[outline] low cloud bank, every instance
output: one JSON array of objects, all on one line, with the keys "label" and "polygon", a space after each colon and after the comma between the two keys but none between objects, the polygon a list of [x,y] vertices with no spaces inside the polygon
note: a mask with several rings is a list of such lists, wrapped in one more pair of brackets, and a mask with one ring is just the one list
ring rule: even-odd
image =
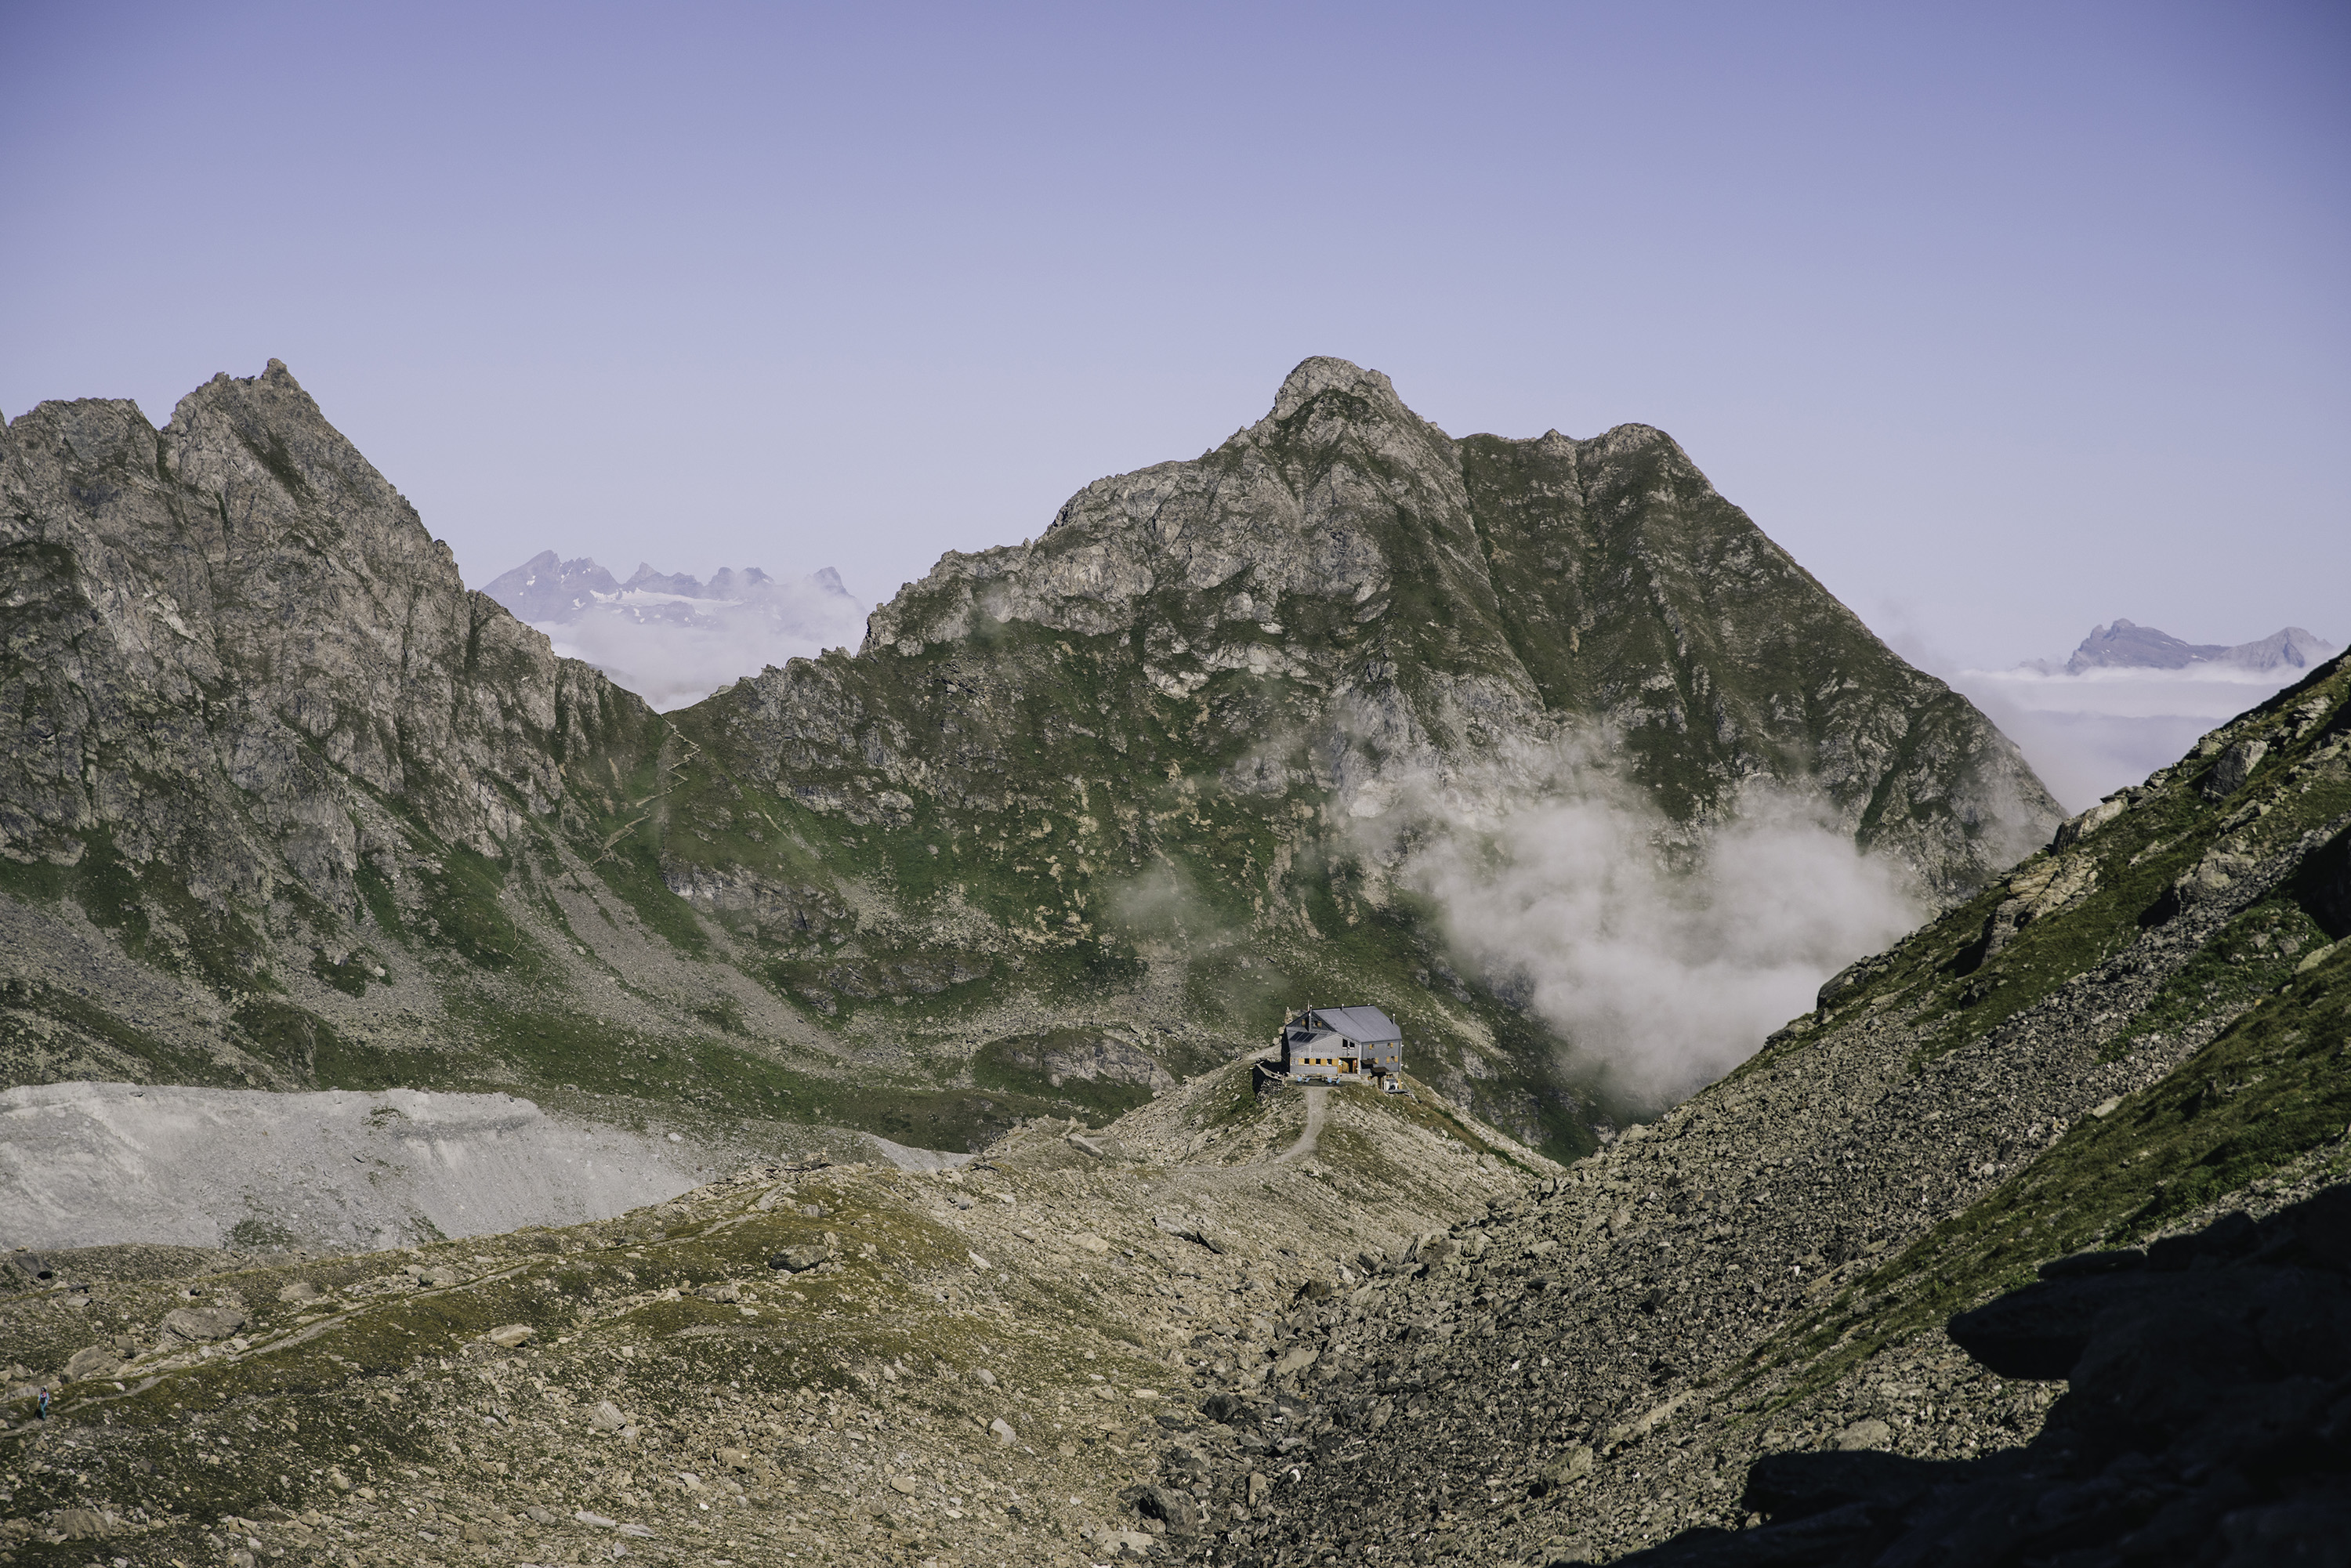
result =
[{"label": "low cloud bank", "polygon": [[1864,855],[1802,798],[1754,792],[1733,820],[1693,836],[1598,767],[1565,752],[1531,772],[1523,764],[1484,777],[1421,782],[1364,824],[1367,849],[1395,879],[1435,903],[1458,957],[1572,1040],[1578,1058],[1606,1068],[1612,1090],[1656,1109],[1686,1096],[1750,1056],[1773,1029],[1810,1009],[1820,983],[1855,958],[1883,948],[1918,924],[1927,912],[1896,864]]},{"label": "low cloud bank", "polygon": [[1976,704],[2018,745],[2046,785],[2069,811],[2079,811],[2121,787],[2142,782],[2150,772],[2177,761],[2200,736],[2242,713],[2308,673],[2304,668],[2283,665],[2262,671],[2207,662],[2179,669],[2100,668],[2075,674],[2043,672],[2027,667],[2001,671],[1962,669],[1946,673],[1945,679]]},{"label": "low cloud bank", "polygon": [[686,706],[743,677],[798,657],[816,657],[829,647],[856,647],[862,638],[863,608],[843,599],[809,595],[796,600],[780,596],[751,602],[697,601],[691,618],[638,617],[636,605],[623,602],[600,607],[569,622],[542,622],[559,654],[586,661],[662,712]]},{"label": "low cloud bank", "polygon": [[663,712],[689,705],[737,680],[795,657],[814,657],[831,647],[855,647],[862,641],[866,608],[849,596],[837,574],[828,568],[799,579],[772,577],[758,569],[721,569],[706,583],[689,575],[661,573],[647,562],[622,582],[590,558],[564,559],[549,549],[484,585],[484,591],[550,638],[558,653],[593,664]]}]

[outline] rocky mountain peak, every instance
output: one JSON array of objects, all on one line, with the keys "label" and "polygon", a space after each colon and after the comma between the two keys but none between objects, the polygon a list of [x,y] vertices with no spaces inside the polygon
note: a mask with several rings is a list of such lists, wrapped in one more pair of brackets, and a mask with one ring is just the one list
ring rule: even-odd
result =
[{"label": "rocky mountain peak", "polygon": [[449,549],[337,430],[279,361],[256,378],[215,377],[183,399],[159,432],[128,402],[45,403],[9,425],[0,453],[0,543],[16,609],[5,709],[16,717],[0,778],[0,831],[12,855],[74,866],[102,839],[105,855],[157,869],[194,893],[181,926],[220,934],[208,973],[217,984],[258,972],[263,948],[247,922],[285,889],[314,901],[322,929],[358,908],[361,868],[404,838],[393,819],[490,854],[526,813],[553,810],[566,753],[610,715],[610,691],[591,671],[553,658],[547,641],[464,585]]},{"label": "rocky mountain peak", "polygon": [[[657,716],[460,580],[446,550],[282,368],[200,387],[158,433],[128,403],[48,404],[7,427],[0,539],[14,640],[0,689],[0,849],[22,867],[26,928],[68,967],[117,962],[68,905],[136,923],[139,969],[216,1022],[201,1027],[290,1083],[354,1082],[389,1069],[394,1040],[457,1051],[482,1083],[580,1082],[580,1054],[539,1041],[716,1030],[748,1040],[914,1041],[947,1080],[987,1089],[922,1138],[1061,1104],[1070,1090],[1019,1065],[1053,1056],[1059,1031],[1161,1019],[1226,1047],[1303,988],[1376,1001],[1415,1031],[1438,1082],[1519,1135],[1564,1152],[1590,1140],[1591,1097],[1564,1076],[1570,1034],[1527,977],[1541,953],[1459,950],[1400,856],[1425,833],[1573,793],[1585,760],[1641,812],[1642,853],[1694,852],[1761,793],[1800,795],[1831,848],[1895,861],[1933,898],[1965,895],[2056,825],[2053,803],[1980,712],[1887,651],[1654,429],[1626,425],[1590,440],[1454,438],[1412,415],[1383,376],[1332,359],[1294,371],[1267,419],[1210,453],[1089,484],[1032,545],[947,557],[873,615],[862,653],[776,656],[755,680],[658,667],[785,613],[850,614],[834,581],[724,578],[742,604],[638,590],[559,626],[566,641],[672,712]],[[547,613],[616,590],[601,567],[542,553],[500,594]],[[624,1023],[598,996],[618,976],[646,996]],[[143,914],[128,879],[182,890]]]},{"label": "rocky mountain peak", "polygon": [[1417,416],[1404,405],[1388,376],[1376,371],[1367,371],[1348,361],[1333,357],[1317,356],[1305,359],[1287,375],[1278,392],[1269,418],[1277,422],[1290,419],[1312,400],[1328,391],[1343,392],[1379,406],[1398,416],[1417,421]]},{"label": "rocky mountain peak", "polygon": [[[1591,439],[1449,437],[1409,411],[1385,376],[1335,358],[1314,358],[1290,372],[1270,417],[1194,463],[1168,463],[1089,484],[1032,545],[948,556],[872,615],[861,658],[952,657],[997,640],[1003,625],[1125,643],[1144,688],[1185,701],[1228,675],[1283,681],[1300,704],[1298,775],[1366,782],[1379,768],[1452,775],[1495,734],[1544,738],[1613,727],[1672,816],[1690,821],[1724,809],[1749,779],[1785,778],[1828,789],[1860,838],[1917,841],[1900,852],[1937,888],[1961,889],[2055,823],[2055,808],[2005,741],[1947,688],[1905,665],[1718,491],[1667,434],[1646,425],[1623,424]],[[1878,768],[1919,749],[1945,710],[1976,737],[1953,743],[1982,778],[1956,790],[1938,784],[1898,810],[1877,789]],[[1854,681],[1906,694],[1865,724],[1873,737],[1855,751],[1843,736],[1797,739],[1817,708],[1876,705]],[[797,685],[834,678],[796,667],[761,676],[763,701],[791,705]],[[1792,768],[1792,756],[1826,741],[1818,763]],[[1820,681],[1782,681],[1799,664],[1817,666]]]},{"label": "rocky mountain peak", "polygon": [[[2109,624],[2094,627],[2063,666],[2064,674],[2078,675],[2095,669],[2120,668],[2176,671],[2201,664],[2214,664],[2260,672],[2313,667],[2339,650],[2304,628],[2288,626],[2262,639],[2235,645],[2195,644],[2155,628],[2118,618]],[[2047,661],[2032,661],[2024,667],[2046,674],[2056,674],[2059,668]]]}]

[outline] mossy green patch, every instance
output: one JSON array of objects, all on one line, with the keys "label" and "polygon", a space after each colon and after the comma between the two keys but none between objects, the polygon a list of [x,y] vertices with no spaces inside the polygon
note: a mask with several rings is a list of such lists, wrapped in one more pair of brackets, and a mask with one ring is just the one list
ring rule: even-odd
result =
[{"label": "mossy green patch", "polygon": [[507,864],[460,846],[443,850],[437,865],[429,864],[418,873],[424,890],[420,925],[427,940],[453,950],[480,968],[494,972],[510,969],[529,956],[529,944],[506,905]]},{"label": "mossy green patch", "polygon": [[255,1055],[276,1067],[298,1084],[310,1085],[319,1082],[319,1058],[323,1049],[331,1063],[341,1055],[334,1031],[322,1019],[306,1009],[273,997],[255,997],[241,1002],[231,1015]]}]

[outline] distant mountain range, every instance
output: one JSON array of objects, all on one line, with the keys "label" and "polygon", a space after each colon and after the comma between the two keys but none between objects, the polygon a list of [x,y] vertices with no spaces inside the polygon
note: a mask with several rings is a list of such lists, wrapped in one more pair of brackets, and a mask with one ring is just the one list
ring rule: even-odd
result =
[{"label": "distant mountain range", "polygon": [[494,580],[482,591],[521,620],[551,635],[562,654],[581,658],[663,710],[690,703],[735,680],[836,646],[854,646],[862,636],[865,608],[850,595],[836,571],[829,567],[795,580],[774,577],[757,567],[718,570],[706,583],[686,573],[664,573],[644,562],[623,582],[590,557],[565,560],[550,549]]},{"label": "distant mountain range", "polygon": [[2118,618],[2109,625],[2094,627],[2064,665],[2046,660],[2028,661],[2023,667],[2043,674],[2080,674],[2100,668],[2179,670],[2205,663],[2259,672],[2311,668],[2340,650],[2304,629],[2290,626],[2257,641],[2234,645],[2192,644],[2164,632]]},{"label": "distant mountain range", "polygon": [[570,624],[607,608],[638,622],[659,621],[685,625],[744,604],[763,604],[779,612],[799,611],[807,600],[835,601],[824,607],[862,615],[835,570],[828,566],[796,582],[784,582],[752,566],[740,572],[722,567],[706,584],[685,573],[661,573],[645,562],[623,583],[591,558],[563,560],[550,549],[491,581],[482,591],[529,624]]}]

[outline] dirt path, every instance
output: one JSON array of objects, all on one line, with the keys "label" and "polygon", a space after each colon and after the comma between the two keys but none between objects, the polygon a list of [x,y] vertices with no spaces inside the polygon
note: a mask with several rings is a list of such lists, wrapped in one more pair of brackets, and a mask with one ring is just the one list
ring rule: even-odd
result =
[{"label": "dirt path", "polygon": [[1261,1179],[1270,1169],[1301,1160],[1316,1153],[1325,1120],[1328,1085],[1304,1088],[1306,1123],[1293,1144],[1270,1159],[1230,1166],[1178,1164],[1151,1190],[1154,1200],[1176,1199],[1186,1191],[1224,1189]]},{"label": "dirt path", "polygon": [[1325,1118],[1326,1097],[1330,1092],[1326,1085],[1305,1088],[1306,1115],[1305,1125],[1298,1140],[1270,1163],[1279,1164],[1292,1162],[1316,1152]]}]

